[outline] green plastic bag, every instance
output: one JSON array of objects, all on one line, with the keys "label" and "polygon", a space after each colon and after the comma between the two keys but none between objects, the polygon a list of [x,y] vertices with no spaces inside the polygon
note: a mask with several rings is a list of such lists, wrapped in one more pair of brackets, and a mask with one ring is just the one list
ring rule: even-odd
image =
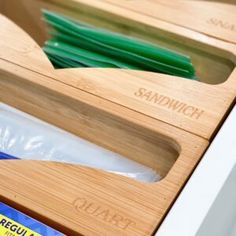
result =
[{"label": "green plastic bag", "polygon": [[74,20],[53,12],[43,10],[44,20],[55,30],[51,32],[52,38],[45,43],[44,50],[54,65],[58,68],[94,67],[111,68],[119,68],[141,70],[163,73],[182,77],[190,79],[196,79],[195,71],[190,58],[189,57],[175,52],[143,41],[138,39],[129,37],[85,24]]}]

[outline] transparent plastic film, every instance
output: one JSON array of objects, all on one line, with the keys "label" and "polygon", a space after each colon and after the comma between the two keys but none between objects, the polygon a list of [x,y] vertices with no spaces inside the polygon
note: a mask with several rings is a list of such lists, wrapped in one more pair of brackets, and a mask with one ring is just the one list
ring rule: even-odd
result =
[{"label": "transparent plastic film", "polygon": [[135,179],[144,182],[155,182],[160,180],[160,176],[152,169],[122,156],[116,153],[112,152],[83,139],[42,121],[36,118],[4,104],[0,102],[0,159],[8,160],[13,159],[54,161],[81,165],[103,170]]}]

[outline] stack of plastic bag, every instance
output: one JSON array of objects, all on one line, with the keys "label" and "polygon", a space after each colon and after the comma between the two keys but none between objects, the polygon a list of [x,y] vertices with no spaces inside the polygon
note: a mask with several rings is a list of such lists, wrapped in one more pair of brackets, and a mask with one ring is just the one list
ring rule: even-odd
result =
[{"label": "stack of plastic bag", "polygon": [[150,168],[128,159],[116,153],[110,151],[69,133],[56,127],[46,123],[38,119],[4,104],[0,103],[0,159],[15,159],[34,160],[55,161],[82,165],[103,170],[132,178],[144,182],[154,182],[159,180],[160,176],[155,171]]},{"label": "stack of plastic bag", "polygon": [[87,24],[80,22],[50,11],[43,11],[44,19],[53,30],[49,32],[53,37],[45,43],[44,50],[56,68],[62,68],[96,67],[105,68],[119,68],[140,70],[158,72],[196,80],[195,70],[189,57],[162,47],[157,46],[141,40],[105,30],[100,28],[96,28]]}]

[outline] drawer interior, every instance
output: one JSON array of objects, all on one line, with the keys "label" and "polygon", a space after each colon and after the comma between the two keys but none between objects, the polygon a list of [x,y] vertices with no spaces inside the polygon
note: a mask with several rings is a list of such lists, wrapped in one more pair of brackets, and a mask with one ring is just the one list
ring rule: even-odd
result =
[{"label": "drawer interior", "polygon": [[73,1],[66,1],[34,0],[24,0],[20,1],[12,0],[0,0],[0,11],[11,19],[20,26],[34,38],[38,44],[42,46],[48,37],[47,32],[47,27],[42,20],[41,8],[57,11],[90,24],[127,35],[139,38],[190,56],[197,72],[197,75],[201,82],[212,84],[217,84],[225,82],[234,69],[236,61],[230,52],[218,48],[185,38],[180,35],[176,35],[166,31],[151,26],[139,24],[130,20],[125,20],[125,18],[112,17],[108,12],[104,12],[84,5],[79,2]]}]

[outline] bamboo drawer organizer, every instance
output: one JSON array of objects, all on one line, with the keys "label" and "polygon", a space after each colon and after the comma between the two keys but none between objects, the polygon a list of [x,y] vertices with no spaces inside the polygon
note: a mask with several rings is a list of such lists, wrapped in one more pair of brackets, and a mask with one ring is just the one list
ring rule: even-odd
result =
[{"label": "bamboo drawer organizer", "polygon": [[[217,129],[235,100],[236,90],[236,71],[234,67],[236,51],[236,36],[229,31],[230,42],[225,41],[225,31],[219,28],[216,35],[196,28],[188,29],[181,22],[177,25],[172,24],[165,19],[159,19],[136,12],[121,5],[117,6],[114,1],[82,0],[58,1],[8,0],[0,2],[1,12],[21,26],[24,30],[5,17],[0,16],[0,101],[6,103],[95,143],[154,169],[164,178],[159,182],[148,184],[102,171],[75,165],[30,161],[1,161],[0,184],[0,199],[69,235],[151,235],[159,225],[204,152]],[[187,53],[192,57],[201,81],[197,82],[157,73],[111,69],[67,69],[55,70],[41,49],[32,38],[40,44],[46,39],[45,29],[40,20],[40,11],[42,7],[79,17],[83,20],[145,39]],[[166,103],[154,103],[148,96],[157,93],[162,96]],[[172,104],[182,104],[183,110]],[[132,5],[139,1],[129,1]],[[119,0],[119,4],[127,2]],[[23,31],[30,33],[31,37]]]}]

